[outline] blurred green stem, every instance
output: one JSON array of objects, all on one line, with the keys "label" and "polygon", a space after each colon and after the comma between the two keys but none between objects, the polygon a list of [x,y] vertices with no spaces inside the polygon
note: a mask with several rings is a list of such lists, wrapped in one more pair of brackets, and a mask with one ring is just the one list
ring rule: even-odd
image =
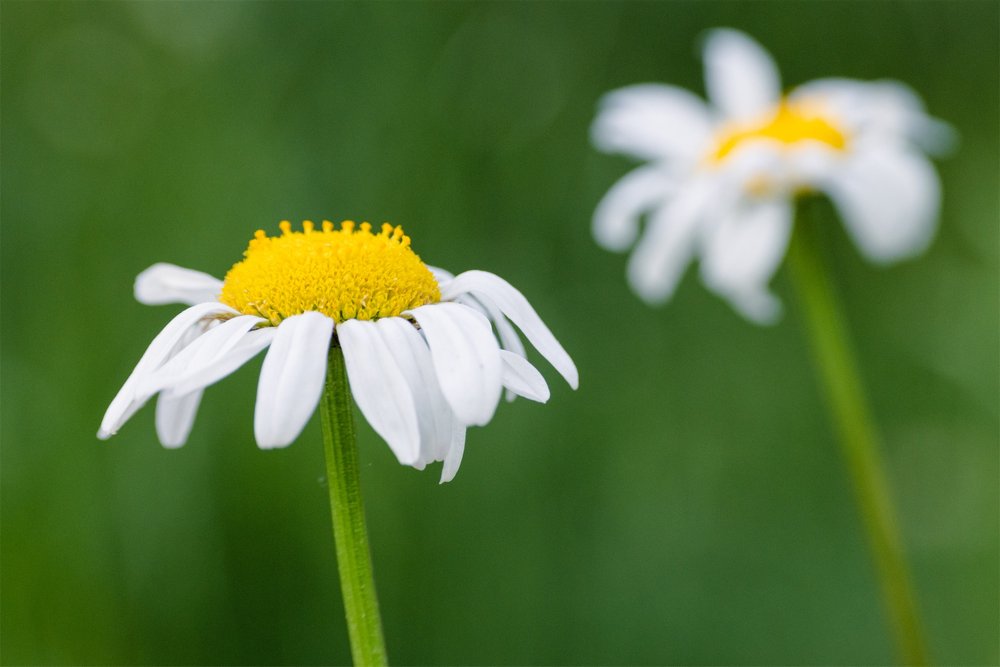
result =
[{"label": "blurred green stem", "polygon": [[334,343],[329,352],[325,390],[322,401],[322,417],[328,482],[337,560],[354,665],[367,667],[387,664],[381,620],[374,583],[372,563],[361,494],[357,444],[355,436],[350,392],[341,348]]},{"label": "blurred green stem", "polygon": [[804,201],[801,206],[789,253],[788,262],[811,345],[814,359],[830,413],[838,433],[842,451],[851,475],[873,558],[879,575],[886,608],[895,638],[900,660],[907,665],[926,665],[927,656],[913,591],[892,501],[889,482],[884,472],[879,447],[879,440],[867,404],[857,365],[850,342],[845,318],[833,287],[828,278],[818,250],[818,225],[823,222],[810,213],[816,210],[814,202]]}]

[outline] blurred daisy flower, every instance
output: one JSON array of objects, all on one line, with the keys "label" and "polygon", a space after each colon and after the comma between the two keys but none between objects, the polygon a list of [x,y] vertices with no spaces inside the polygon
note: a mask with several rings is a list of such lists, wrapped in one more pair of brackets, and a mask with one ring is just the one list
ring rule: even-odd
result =
[{"label": "blurred daisy flower", "polygon": [[[703,53],[708,104],[686,90],[668,85],[640,84],[613,91],[603,98],[591,134],[596,148],[649,161],[620,180],[599,203],[594,216],[594,234],[600,246],[622,252],[637,242],[629,261],[627,278],[638,295],[652,304],[668,301],[690,261],[699,256],[701,280],[747,318],[758,323],[772,323],[781,313],[781,305],[768,286],[785,253],[792,232],[795,195],[818,191],[829,197],[863,256],[880,265],[916,255],[927,247],[934,236],[940,203],[940,183],[925,153],[945,150],[954,138],[950,126],[927,115],[917,94],[899,82],[822,79],[799,86],[783,96],[775,63],[762,47],[742,32],[717,28],[706,36]],[[639,239],[639,220],[648,215],[648,225]]]},{"label": "blurred daisy flower", "polygon": [[285,447],[299,435],[317,406],[323,391],[330,344],[342,347],[350,389],[361,412],[402,464],[421,469],[430,462],[444,461],[441,482],[452,480],[462,460],[467,427],[490,422],[503,391],[544,403],[550,395],[544,378],[528,361],[514,324],[575,390],[579,381],[576,366],[522,294],[503,279],[485,271],[469,271],[455,276],[421,263],[401,228],[386,224],[375,234],[368,223],[343,222],[338,230],[328,221],[318,231],[308,220],[300,233],[282,221],[282,235],[273,238],[258,230],[241,261],[232,267],[222,282],[204,273],[158,263],[137,276],[134,296],[144,304],[182,303],[191,306],[172,319],[154,339],[105,413],[98,435],[105,440],[157,393],[156,429],[163,446],[180,447],[188,437],[203,390],[238,369],[265,348],[269,348],[260,373],[254,419],[255,439],[261,448]]}]

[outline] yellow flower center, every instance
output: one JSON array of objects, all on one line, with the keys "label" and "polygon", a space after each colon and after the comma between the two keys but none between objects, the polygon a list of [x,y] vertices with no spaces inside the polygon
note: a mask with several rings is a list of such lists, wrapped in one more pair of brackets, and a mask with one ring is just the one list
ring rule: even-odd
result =
[{"label": "yellow flower center", "polygon": [[792,102],[784,99],[774,112],[754,122],[724,127],[717,138],[709,159],[710,162],[720,162],[745,141],[757,139],[770,139],[789,145],[808,140],[819,142],[827,145],[836,150],[843,150],[847,142],[845,134],[827,117],[817,105],[803,102]]},{"label": "yellow flower center", "polygon": [[221,293],[221,301],[239,311],[264,317],[276,325],[285,318],[310,311],[323,313],[339,323],[349,319],[372,320],[400,315],[402,311],[441,300],[436,279],[410,247],[410,239],[399,226],[383,224],[380,233],[373,233],[370,224],[364,221],[356,230],[354,221],[343,221],[338,231],[330,221],[323,221],[321,231],[315,230],[312,221],[303,222],[303,232],[292,231],[290,223],[284,220],[280,225],[282,236],[269,237],[259,229],[244,254],[245,259],[233,266],[226,275]]}]

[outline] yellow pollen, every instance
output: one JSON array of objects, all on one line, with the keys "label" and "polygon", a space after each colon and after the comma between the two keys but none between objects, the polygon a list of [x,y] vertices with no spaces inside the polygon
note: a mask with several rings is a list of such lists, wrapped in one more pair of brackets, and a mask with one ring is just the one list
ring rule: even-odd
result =
[{"label": "yellow pollen", "polygon": [[720,162],[745,141],[756,139],[771,139],[788,145],[807,140],[817,141],[837,150],[843,150],[847,142],[845,134],[828,118],[823,115],[822,110],[813,104],[783,100],[772,114],[748,124],[733,125],[723,128],[709,157],[709,162]]},{"label": "yellow pollen", "polygon": [[281,236],[269,237],[259,229],[245,251],[243,260],[233,266],[226,275],[221,293],[221,301],[243,313],[262,316],[275,325],[290,316],[310,311],[323,313],[339,323],[349,319],[372,320],[400,315],[402,311],[440,301],[440,292],[435,278],[410,247],[411,240],[400,227],[384,223],[378,233],[373,232],[369,223],[342,222],[338,231],[330,221],[323,221],[319,232],[312,221],[303,221],[301,232],[292,231],[289,221],[281,221]]}]

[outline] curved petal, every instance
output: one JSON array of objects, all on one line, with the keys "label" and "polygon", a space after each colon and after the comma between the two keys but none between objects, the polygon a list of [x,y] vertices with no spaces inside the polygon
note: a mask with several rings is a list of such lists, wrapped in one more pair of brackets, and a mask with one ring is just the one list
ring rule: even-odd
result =
[{"label": "curved petal", "polygon": [[376,323],[370,321],[348,320],[337,326],[338,339],[343,350],[347,373],[354,400],[372,427],[387,443],[400,462],[405,465],[419,464],[421,432],[415,401],[406,373],[411,368],[402,369],[380,335]]},{"label": "curved petal", "polygon": [[790,201],[783,197],[744,200],[741,206],[722,219],[705,239],[700,267],[702,279],[709,288],[727,298],[736,310],[752,321],[760,324],[773,323],[781,312],[780,302],[770,291],[768,286],[784,256],[790,239],[793,219]]},{"label": "curved petal", "polygon": [[476,309],[486,316],[495,327],[502,349],[508,350],[525,357],[525,348],[517,332],[505,315],[493,302],[487,299],[481,300],[469,294],[458,296],[454,301]]},{"label": "curved petal", "polygon": [[467,431],[466,427],[457,421],[454,424],[451,440],[448,452],[443,464],[441,477],[439,483],[443,484],[452,481],[457,473],[463,458]]},{"label": "curved petal", "polygon": [[703,46],[706,86],[709,99],[722,113],[728,121],[747,121],[766,113],[779,102],[781,95],[780,75],[772,58],[758,43],[744,33],[731,29],[715,29],[708,32]]},{"label": "curved petal", "polygon": [[446,454],[450,443],[454,417],[441,391],[434,369],[430,351],[427,344],[411,322],[402,318],[393,317],[379,320],[375,326],[409,386],[416,412],[420,435],[419,454],[418,459],[421,464],[442,460]]},{"label": "curved petal", "polygon": [[704,102],[691,92],[674,86],[648,83],[629,86],[608,93],[601,100],[598,114],[591,128],[591,138],[594,145],[601,151],[622,153],[649,160],[696,160],[704,151],[710,139],[712,128],[710,114]]},{"label": "curved petal", "polygon": [[190,369],[173,381],[166,393],[178,397],[204,388],[221,380],[237,370],[271,344],[277,332],[277,327],[267,327],[247,333],[227,352],[214,358],[211,362]]},{"label": "curved petal", "polygon": [[106,411],[97,435],[101,439],[107,439],[148,400],[149,395],[139,395],[136,390],[139,383],[143,381],[147,375],[155,370],[173,354],[177,345],[200,319],[223,314],[238,314],[232,308],[219,303],[201,303],[185,310],[172,319],[152,341]]},{"label": "curved petal", "polygon": [[[501,363],[498,344],[487,319],[478,311],[460,304],[444,302],[415,308],[402,314],[412,316],[420,325],[431,352],[431,357],[442,392],[458,419],[467,425],[484,425],[490,421],[498,404],[501,391]],[[460,276],[450,283],[453,287],[459,280]]]},{"label": "curved petal", "polygon": [[597,243],[606,249],[614,251],[624,251],[634,243],[639,231],[640,216],[659,205],[676,191],[676,180],[665,170],[657,166],[649,166],[634,170],[618,181],[607,193],[598,204],[593,217],[593,233]]},{"label": "curved petal", "polygon": [[673,199],[653,214],[643,237],[630,257],[627,270],[629,283],[640,298],[652,304],[658,304],[669,300],[694,255],[696,244],[715,188],[709,179],[696,179]]},{"label": "curved petal", "polygon": [[[457,296],[454,301],[475,309],[485,315],[495,327],[500,343],[501,350],[508,350],[526,358],[526,352],[523,344],[515,328],[494,303],[488,300],[480,300],[470,294]],[[510,402],[516,399],[516,394],[509,389],[505,389],[505,399]]]},{"label": "curved petal", "polygon": [[177,448],[183,446],[187,440],[193,425],[203,392],[195,391],[183,396],[178,396],[170,394],[161,394],[157,400],[155,418],[156,431],[161,444],[167,448]]},{"label": "curved petal", "polygon": [[157,263],[140,273],[135,280],[134,293],[136,300],[146,305],[157,305],[175,303],[193,305],[218,300],[223,282],[208,274],[167,263]]},{"label": "curved petal", "polygon": [[254,419],[254,433],[259,447],[267,449],[287,446],[299,435],[317,406],[323,390],[329,347],[334,325],[331,319],[317,312],[308,312],[284,319],[279,326],[263,363],[259,380]]},{"label": "curved petal", "polygon": [[198,372],[205,367],[215,363],[229,352],[249,333],[250,329],[266,320],[257,316],[241,315],[225,321],[200,336],[184,348],[154,372],[150,373],[139,385],[138,392],[150,395],[179,383]]},{"label": "curved petal", "polygon": [[501,349],[501,357],[503,364],[502,379],[503,385],[511,391],[530,400],[542,403],[547,402],[550,397],[550,392],[543,377],[535,367],[523,357]]},{"label": "curved petal", "polygon": [[535,311],[523,294],[499,276],[485,271],[471,270],[458,275],[442,293],[442,299],[454,299],[464,293],[472,294],[485,304],[488,301],[496,305],[523,333],[544,358],[562,375],[574,390],[578,387],[578,372],[573,361]]},{"label": "curved petal", "polygon": [[924,156],[907,147],[882,143],[862,147],[821,185],[840,212],[849,233],[853,238],[864,256],[875,263],[888,263],[919,254],[926,249],[934,237],[940,205],[940,183],[934,168]]}]

